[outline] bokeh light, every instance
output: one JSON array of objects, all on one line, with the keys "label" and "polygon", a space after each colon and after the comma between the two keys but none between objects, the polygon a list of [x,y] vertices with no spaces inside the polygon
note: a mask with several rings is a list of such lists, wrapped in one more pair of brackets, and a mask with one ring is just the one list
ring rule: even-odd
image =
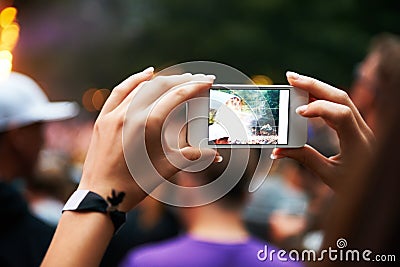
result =
[{"label": "bokeh light", "polygon": [[83,93],[82,100],[82,104],[85,109],[90,112],[93,112],[100,111],[111,92],[109,89],[103,89],[91,88],[87,90]]},{"label": "bokeh light", "polygon": [[18,41],[19,36],[20,28],[18,24],[15,20],[16,20],[17,10],[13,7],[8,7],[3,9],[0,13],[0,80],[8,79],[7,78],[12,70],[12,61],[13,57],[12,52],[16,45]]},{"label": "bokeh light", "polygon": [[265,75],[254,75],[256,76],[252,76],[252,81],[257,85],[272,85],[273,83],[272,79],[269,77]]},{"label": "bokeh light", "polygon": [[0,25],[3,29],[4,28],[11,24],[16,18],[17,12],[16,8],[12,7],[8,7],[4,9],[3,9],[0,14]]}]

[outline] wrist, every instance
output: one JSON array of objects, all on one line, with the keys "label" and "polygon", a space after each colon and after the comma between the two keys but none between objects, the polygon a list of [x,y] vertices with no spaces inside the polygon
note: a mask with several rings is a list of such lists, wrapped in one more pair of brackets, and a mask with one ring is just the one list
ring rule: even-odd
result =
[{"label": "wrist", "polygon": [[138,203],[144,199],[147,195],[135,182],[130,176],[128,179],[122,179],[119,177],[112,177],[108,176],[107,179],[99,180],[97,177],[97,180],[87,176],[83,175],[80,183],[77,189],[80,190],[88,190],[93,192],[99,195],[105,199],[110,196],[112,188],[113,189],[118,192],[125,192],[126,194],[122,202],[118,205],[118,210],[125,212],[127,212],[134,208]]},{"label": "wrist", "polygon": [[121,203],[125,196],[125,192],[117,192],[113,189],[110,195],[105,199],[100,195],[92,191],[88,190],[77,189],[71,196],[65,205],[62,211],[72,211],[80,213],[102,213],[108,215],[112,222],[114,226],[114,232],[118,231],[120,227],[124,224],[126,220],[126,216],[125,212],[119,211],[118,208],[119,204]]}]

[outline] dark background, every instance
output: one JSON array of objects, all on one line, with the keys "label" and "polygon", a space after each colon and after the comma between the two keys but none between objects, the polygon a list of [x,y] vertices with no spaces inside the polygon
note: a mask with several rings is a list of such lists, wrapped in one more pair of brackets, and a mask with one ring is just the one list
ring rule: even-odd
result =
[{"label": "dark background", "polygon": [[362,60],[367,51],[371,37],[381,32],[400,33],[400,0],[379,1],[349,0],[324,1],[318,0],[293,1],[289,0],[204,0],[200,1],[168,0],[20,0],[11,1],[0,0],[18,7],[18,21],[21,27],[19,43],[14,51],[14,70],[31,75],[43,86],[52,100],[73,99],[80,102],[84,91],[90,88],[111,88],[130,74],[149,66],[155,66],[157,70],[181,62],[199,60],[217,61],[233,66],[248,75],[267,75],[277,84],[286,84],[285,71],[292,70],[318,78],[345,89],[350,86],[356,64]]}]

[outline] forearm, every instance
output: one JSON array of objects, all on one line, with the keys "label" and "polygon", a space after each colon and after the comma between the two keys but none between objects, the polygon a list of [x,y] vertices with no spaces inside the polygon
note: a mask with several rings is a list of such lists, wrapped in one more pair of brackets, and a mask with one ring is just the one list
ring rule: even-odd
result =
[{"label": "forearm", "polygon": [[96,212],[77,212],[65,211],[62,216],[50,246],[41,266],[98,266],[107,247],[113,235],[114,229],[113,223],[107,214]]}]

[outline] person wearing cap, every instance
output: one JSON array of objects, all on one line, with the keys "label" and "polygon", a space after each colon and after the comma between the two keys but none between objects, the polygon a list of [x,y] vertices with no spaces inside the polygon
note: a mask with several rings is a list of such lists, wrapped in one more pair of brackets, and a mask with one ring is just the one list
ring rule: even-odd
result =
[{"label": "person wearing cap", "polygon": [[50,102],[38,84],[32,78],[20,73],[12,72],[7,79],[0,81],[0,200],[1,204],[0,209],[1,218],[0,223],[0,266],[38,266],[43,258],[53,235],[54,229],[33,216],[29,210],[26,200],[22,196],[21,184],[28,183],[33,174],[38,157],[44,141],[43,130],[43,123],[49,121],[63,120],[76,116],[79,110],[77,104],[72,102]]},{"label": "person wearing cap", "polygon": [[216,122],[211,125],[209,125],[209,140],[215,143],[216,144],[229,144],[229,135],[227,132],[219,123]]}]

